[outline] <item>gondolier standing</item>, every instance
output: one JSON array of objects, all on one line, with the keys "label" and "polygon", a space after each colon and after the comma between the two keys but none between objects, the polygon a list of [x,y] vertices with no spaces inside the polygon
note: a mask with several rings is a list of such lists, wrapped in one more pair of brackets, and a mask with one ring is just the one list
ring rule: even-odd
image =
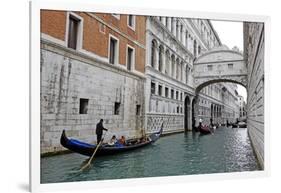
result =
[{"label": "gondolier standing", "polygon": [[104,128],[103,125],[103,119],[99,120],[101,121],[96,125],[96,131],[97,139],[97,143],[98,145],[101,140],[103,134],[103,130],[109,131],[107,130],[109,129]]}]

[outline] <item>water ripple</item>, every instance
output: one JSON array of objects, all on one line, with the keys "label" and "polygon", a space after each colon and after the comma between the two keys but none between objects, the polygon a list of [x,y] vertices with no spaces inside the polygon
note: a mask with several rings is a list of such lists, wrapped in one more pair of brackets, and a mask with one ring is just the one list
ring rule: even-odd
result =
[{"label": "water ripple", "polygon": [[69,182],[76,181],[115,179],[145,177],[183,175],[200,174],[229,172],[252,171],[260,169],[252,149],[248,135],[247,129],[240,129],[218,128],[214,135],[209,135],[201,136],[197,133],[179,134],[172,135],[160,138],[155,144],[135,151],[112,156],[98,157],[94,159],[91,169],[85,172],[77,172],[87,158],[75,153],[45,158],[41,158],[41,183]]}]

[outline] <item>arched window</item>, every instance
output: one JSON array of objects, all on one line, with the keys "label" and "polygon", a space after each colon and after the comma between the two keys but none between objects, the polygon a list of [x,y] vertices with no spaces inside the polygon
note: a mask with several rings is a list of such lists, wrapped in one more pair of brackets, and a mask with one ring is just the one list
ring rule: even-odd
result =
[{"label": "arched window", "polygon": [[196,40],[194,40],[193,51],[194,56],[196,57],[197,55],[197,44]]},{"label": "arched window", "polygon": [[158,65],[158,69],[161,73],[163,69],[163,59],[164,49],[162,45],[159,46],[159,52]]},{"label": "arched window", "polygon": [[179,80],[180,74],[180,62],[179,58],[177,58],[176,63],[176,79]]},{"label": "arched window", "polygon": [[184,73],[183,75],[184,71],[184,64],[182,60],[180,67],[181,67],[180,70],[181,71],[180,74],[180,80],[183,81],[184,79]]},{"label": "arched window", "polygon": [[172,34],[174,31],[174,21],[175,23],[173,16],[171,19],[171,30],[170,28]]},{"label": "arched window", "polygon": [[188,47],[188,31],[186,31],[185,36],[185,45],[187,49]]},{"label": "arched window", "polygon": [[170,64],[171,66],[170,61],[170,53],[168,49],[165,54],[165,74],[170,74],[170,67],[171,69]]},{"label": "arched window", "polygon": [[156,62],[156,54],[157,44],[156,40],[152,40],[151,51],[151,65],[154,69]]},{"label": "arched window", "polygon": [[183,30],[183,25],[181,23],[180,28],[180,38],[179,36],[180,41],[184,44],[183,33],[184,33]]},{"label": "arched window", "polygon": [[190,66],[186,65],[186,84],[188,84],[189,72],[189,67]]},{"label": "arched window", "polygon": [[175,75],[175,57],[172,53],[171,60],[172,63],[171,64],[171,77],[174,77]]},{"label": "arched window", "polygon": [[179,32],[180,26],[178,19],[176,22],[176,38],[179,39],[180,33],[179,35],[180,30]]}]

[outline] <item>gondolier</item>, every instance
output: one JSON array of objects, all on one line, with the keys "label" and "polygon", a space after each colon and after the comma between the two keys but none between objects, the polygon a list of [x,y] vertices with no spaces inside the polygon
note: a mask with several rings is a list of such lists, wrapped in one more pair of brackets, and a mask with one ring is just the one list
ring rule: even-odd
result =
[{"label": "gondolier", "polygon": [[104,128],[103,125],[103,119],[99,120],[101,121],[96,125],[96,131],[97,139],[97,143],[98,145],[101,140],[103,134],[103,130],[109,131],[107,130],[109,129]]}]

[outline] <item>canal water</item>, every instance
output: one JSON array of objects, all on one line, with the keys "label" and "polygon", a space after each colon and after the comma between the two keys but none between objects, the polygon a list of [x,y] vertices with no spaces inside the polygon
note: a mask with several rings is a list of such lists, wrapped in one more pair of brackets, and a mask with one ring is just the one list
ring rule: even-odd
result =
[{"label": "canal water", "polygon": [[41,183],[71,182],[78,181],[88,181],[112,179],[165,176],[185,175],[230,172],[255,171],[260,169],[257,160],[255,156],[248,136],[247,129],[243,128],[218,128],[213,135],[206,135],[202,136],[198,133],[189,132],[186,134],[182,133],[161,137],[155,144],[129,152],[111,156],[98,157],[94,159],[91,169],[85,172],[77,172],[87,157],[75,153],[43,158],[41,160]]}]

